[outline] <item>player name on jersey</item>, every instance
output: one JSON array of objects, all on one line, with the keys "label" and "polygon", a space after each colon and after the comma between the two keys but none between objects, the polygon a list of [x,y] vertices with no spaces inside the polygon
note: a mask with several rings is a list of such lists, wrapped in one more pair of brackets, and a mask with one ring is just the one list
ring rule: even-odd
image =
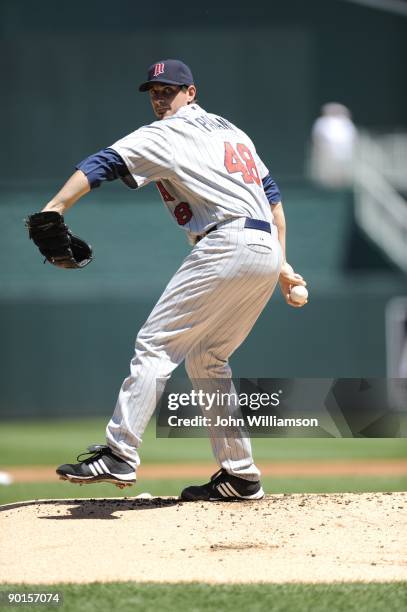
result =
[{"label": "player name on jersey", "polygon": [[196,127],[201,130],[209,132],[216,130],[223,129],[233,129],[232,124],[223,117],[215,116],[212,118],[205,114],[203,114],[193,119],[183,118],[185,122]]}]

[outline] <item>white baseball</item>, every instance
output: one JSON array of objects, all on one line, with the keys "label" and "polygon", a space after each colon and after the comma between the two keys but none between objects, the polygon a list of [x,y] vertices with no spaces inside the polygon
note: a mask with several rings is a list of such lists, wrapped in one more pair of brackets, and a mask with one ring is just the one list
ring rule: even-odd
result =
[{"label": "white baseball", "polygon": [[291,288],[290,297],[292,301],[298,304],[304,304],[306,301],[308,297],[308,293],[307,289],[303,286],[299,285],[297,285]]}]

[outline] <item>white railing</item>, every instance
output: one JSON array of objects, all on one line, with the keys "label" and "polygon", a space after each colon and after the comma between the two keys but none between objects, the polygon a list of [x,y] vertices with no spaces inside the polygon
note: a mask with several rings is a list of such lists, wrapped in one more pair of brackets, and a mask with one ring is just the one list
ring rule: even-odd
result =
[{"label": "white railing", "polygon": [[396,188],[407,191],[407,133],[401,133],[372,135],[361,132],[358,143],[358,159],[366,163],[381,174]]},{"label": "white railing", "polygon": [[359,138],[358,147],[354,167],[355,212],[357,222],[369,237],[380,246],[397,265],[407,273],[407,201],[397,190],[407,189],[407,135],[392,135],[375,137],[362,133]]}]

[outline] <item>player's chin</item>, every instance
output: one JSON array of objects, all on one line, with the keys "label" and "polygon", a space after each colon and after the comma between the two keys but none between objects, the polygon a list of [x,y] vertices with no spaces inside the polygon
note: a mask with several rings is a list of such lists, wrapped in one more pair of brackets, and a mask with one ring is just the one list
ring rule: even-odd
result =
[{"label": "player's chin", "polygon": [[154,112],[158,119],[162,119],[169,115],[171,113],[170,109],[166,109],[168,108],[164,109],[154,109]]}]

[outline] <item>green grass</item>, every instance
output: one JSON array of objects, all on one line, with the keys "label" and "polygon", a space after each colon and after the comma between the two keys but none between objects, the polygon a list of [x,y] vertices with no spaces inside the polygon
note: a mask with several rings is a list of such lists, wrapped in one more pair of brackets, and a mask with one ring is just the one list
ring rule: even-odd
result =
[{"label": "green grass", "polygon": [[[104,442],[106,420],[98,419],[22,422],[2,422],[0,428],[0,466],[35,465],[58,465],[72,460],[90,444],[96,442]],[[324,438],[312,439],[254,438],[252,442],[255,457],[258,461],[271,460],[277,461],[330,459],[334,460],[371,458],[384,459],[407,457],[407,445],[404,439],[340,439]],[[185,439],[156,439],[155,428],[153,422],[146,431],[140,451],[143,463],[181,463],[197,461],[210,461],[212,457],[209,441],[205,438]]]},{"label": "green grass", "polygon": [[[148,492],[155,496],[177,496],[185,486],[192,484],[190,479],[158,479],[156,480],[142,480],[133,487],[121,490],[114,486],[107,483],[80,486],[65,482],[58,481],[47,483],[16,483],[9,486],[0,487],[0,504],[36,499],[78,498],[91,497],[132,497],[144,492]],[[407,487],[407,477],[338,477],[304,478],[282,478],[264,477],[261,482],[267,494],[286,493],[312,493],[405,491]],[[198,484],[202,480],[198,478]]]},{"label": "green grass", "polygon": [[[66,612],[86,612],[118,610],[122,612],[202,612],[216,611],[229,612],[235,611],[264,612],[360,612],[404,612],[407,594],[407,583],[380,583],[294,584],[213,585],[197,584],[176,584],[172,585],[124,583],[77,585],[28,586],[23,588],[19,585],[2,585],[0,591],[9,590],[17,592],[60,592],[63,596],[63,605],[60,609]],[[4,609],[26,609],[35,610],[44,609],[44,606],[11,606]]]}]

